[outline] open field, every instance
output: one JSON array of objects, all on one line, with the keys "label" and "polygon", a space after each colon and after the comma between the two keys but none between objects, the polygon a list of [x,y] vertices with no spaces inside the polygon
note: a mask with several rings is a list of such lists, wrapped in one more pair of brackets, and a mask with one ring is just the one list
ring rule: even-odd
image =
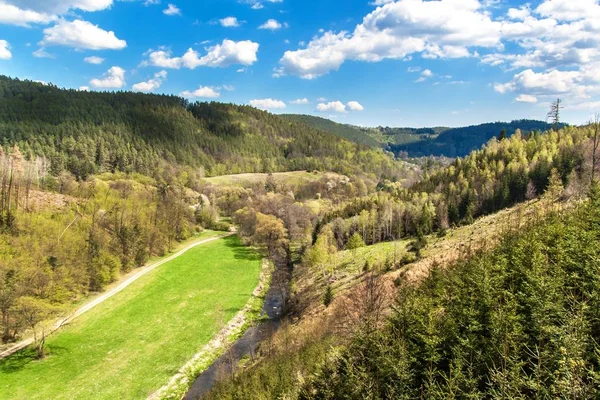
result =
[{"label": "open field", "polygon": [[[248,174],[225,175],[208,178],[205,179],[209,182],[216,185],[235,186],[239,186],[250,185],[259,182],[264,182],[269,175],[265,173],[246,173]],[[313,172],[303,171],[294,171],[288,172],[274,173],[272,174],[276,182],[284,182],[291,185],[296,185],[302,183],[317,181],[318,180],[325,176],[335,176],[338,174],[332,173]]]},{"label": "open field", "polygon": [[143,276],[124,290],[82,316],[48,339],[49,355],[42,361],[33,360],[31,351],[24,350],[0,362],[0,399],[132,399],[145,398],[164,384],[201,348],[211,340],[227,322],[246,304],[258,282],[261,268],[260,257],[251,249],[243,247],[237,237],[228,237],[195,248]]}]

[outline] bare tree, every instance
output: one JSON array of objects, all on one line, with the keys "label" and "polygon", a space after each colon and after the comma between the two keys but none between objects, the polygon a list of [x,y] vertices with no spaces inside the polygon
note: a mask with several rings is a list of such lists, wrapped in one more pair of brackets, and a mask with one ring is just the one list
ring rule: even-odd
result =
[{"label": "bare tree", "polygon": [[385,311],[388,307],[393,296],[391,296],[390,289],[386,283],[385,280],[373,273],[369,273],[365,277],[363,281],[350,295],[346,297],[342,307],[342,312],[344,317],[340,330],[349,334],[369,334],[379,327],[385,316]]},{"label": "bare tree", "polygon": [[562,101],[559,97],[558,99],[551,103],[551,105],[549,113],[547,114],[547,118],[551,121],[555,128],[559,128],[558,127],[560,123],[560,117],[561,111],[564,107],[562,105]]}]

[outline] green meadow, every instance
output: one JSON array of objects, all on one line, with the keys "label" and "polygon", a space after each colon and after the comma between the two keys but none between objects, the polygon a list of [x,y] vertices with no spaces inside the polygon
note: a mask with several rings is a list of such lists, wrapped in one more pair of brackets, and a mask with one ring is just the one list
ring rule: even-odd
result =
[{"label": "green meadow", "polygon": [[35,360],[33,350],[24,350],[0,362],[0,399],[143,399],[166,383],[196,353],[213,338],[228,321],[245,306],[258,282],[261,268],[261,257],[251,249],[243,246],[236,235],[196,247],[145,275],[121,292],[110,298],[47,339],[48,356],[42,360]]}]

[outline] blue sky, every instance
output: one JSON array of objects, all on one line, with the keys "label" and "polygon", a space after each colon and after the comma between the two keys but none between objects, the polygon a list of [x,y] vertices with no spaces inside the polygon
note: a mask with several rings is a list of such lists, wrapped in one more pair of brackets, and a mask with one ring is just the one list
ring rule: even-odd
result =
[{"label": "blue sky", "polygon": [[523,118],[545,119],[549,102],[558,97],[565,99],[564,119],[572,123],[583,123],[600,110],[600,11],[598,0],[538,0],[529,2],[509,0],[182,0],[0,0],[0,74],[54,83],[58,86],[86,90],[131,90],[182,95],[193,100],[213,100],[253,105],[275,112],[314,114],[341,122],[372,126],[453,126]]}]

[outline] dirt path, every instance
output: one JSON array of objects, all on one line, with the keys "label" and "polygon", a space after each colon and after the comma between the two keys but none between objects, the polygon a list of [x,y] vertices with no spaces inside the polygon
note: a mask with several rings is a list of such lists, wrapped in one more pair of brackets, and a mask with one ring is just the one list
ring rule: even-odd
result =
[{"label": "dirt path", "polygon": [[[57,321],[51,330],[50,334],[54,333],[62,327],[88,311],[92,309],[122,291],[144,275],[184,254],[192,248],[236,234],[235,232],[232,232],[212,238],[200,240],[190,244],[173,254],[157,262],[150,264],[139,269],[132,275],[116,286],[79,308],[72,314]],[[16,344],[10,348],[0,353],[0,360],[7,357],[28,346],[34,343],[34,338],[31,337]]]}]

